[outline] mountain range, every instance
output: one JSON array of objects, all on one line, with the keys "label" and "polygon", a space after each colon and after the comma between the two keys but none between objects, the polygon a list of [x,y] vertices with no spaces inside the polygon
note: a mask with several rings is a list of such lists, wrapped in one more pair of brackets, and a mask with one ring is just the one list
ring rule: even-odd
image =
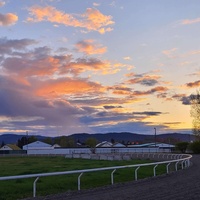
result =
[{"label": "mountain range", "polygon": [[[67,137],[72,137],[75,141],[84,142],[89,138],[95,138],[98,142],[107,141],[124,142],[124,143],[131,142],[137,142],[141,143],[150,142],[154,142],[155,140],[155,135],[149,135],[139,134],[127,132],[121,132],[119,133],[115,132],[112,132],[108,133],[98,133],[94,134],[82,133],[73,134]],[[196,140],[194,136],[190,134],[174,133],[167,133],[165,134],[160,134],[156,135],[156,141],[158,142],[173,143],[185,141],[188,142]],[[19,138],[20,139],[26,136],[27,135],[7,134],[2,134],[4,135],[0,135],[0,145],[3,141],[4,144],[16,144]],[[35,137],[39,140],[42,141],[46,138],[52,138],[53,141],[56,137],[43,136],[39,135],[32,135]],[[30,134],[29,137],[31,136]]]}]

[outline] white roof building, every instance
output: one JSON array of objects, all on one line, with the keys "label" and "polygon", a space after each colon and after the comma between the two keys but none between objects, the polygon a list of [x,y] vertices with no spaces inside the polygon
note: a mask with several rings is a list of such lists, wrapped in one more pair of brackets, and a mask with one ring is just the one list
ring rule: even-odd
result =
[{"label": "white roof building", "polygon": [[124,144],[117,142],[113,144],[113,147],[126,147]]},{"label": "white roof building", "polygon": [[128,147],[144,147],[142,148],[147,147],[155,147],[155,144],[157,148],[173,148],[176,146],[174,145],[163,143],[155,142],[157,143],[149,143],[134,145],[128,145]]},{"label": "white roof building", "polygon": [[0,150],[21,150],[18,146],[11,144],[8,144],[4,145],[4,146],[0,148]]},{"label": "white roof building", "polygon": [[57,144],[55,144],[51,146],[54,148],[60,148],[61,146]]},{"label": "white roof building", "polygon": [[23,146],[23,150],[33,150],[33,149],[35,150],[38,149],[36,150],[41,149],[52,149],[55,147],[51,147],[53,146],[46,143],[40,141],[36,141],[36,142],[31,143]]},{"label": "white roof building", "polygon": [[112,143],[108,142],[109,141],[104,141],[96,145],[96,147],[112,147]]}]

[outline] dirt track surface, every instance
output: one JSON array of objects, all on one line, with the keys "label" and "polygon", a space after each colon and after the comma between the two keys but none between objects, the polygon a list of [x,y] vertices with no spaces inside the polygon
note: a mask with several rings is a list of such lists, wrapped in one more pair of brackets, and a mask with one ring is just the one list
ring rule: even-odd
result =
[{"label": "dirt track surface", "polygon": [[71,192],[54,195],[50,195],[45,197],[30,198],[26,200],[89,200],[184,200],[200,200],[200,155],[194,155],[192,159],[192,166],[186,169],[166,175],[136,181],[120,184],[116,184],[112,186],[103,187],[91,190],[85,190],[78,192]]}]

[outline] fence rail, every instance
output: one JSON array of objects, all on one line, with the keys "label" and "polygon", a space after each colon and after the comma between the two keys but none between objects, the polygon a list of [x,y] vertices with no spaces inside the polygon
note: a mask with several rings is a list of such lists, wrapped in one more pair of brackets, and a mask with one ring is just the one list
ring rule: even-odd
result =
[{"label": "fence rail", "polygon": [[[153,169],[153,173],[155,177],[156,175],[156,170],[157,166],[162,164],[166,164],[166,173],[169,173],[169,165],[173,163],[175,164],[175,168],[176,172],[178,169],[178,165],[180,162],[181,166],[181,170],[190,166],[190,160],[192,157],[192,155],[187,154],[183,154],[175,155],[171,154],[173,155],[172,158],[174,157],[177,159],[173,160],[161,161],[157,162],[140,164],[129,165],[121,166],[106,167],[102,168],[97,168],[80,170],[76,170],[59,172],[40,173],[36,174],[19,175],[15,176],[10,176],[0,177],[0,181],[7,180],[23,179],[32,178],[36,178],[33,184],[33,197],[36,197],[36,184],[40,177],[54,176],[72,174],[80,174],[78,177],[78,190],[82,189],[81,188],[81,175],[82,177],[83,173],[92,172],[103,171],[112,170],[111,175],[111,184],[114,184],[114,173],[115,173],[117,169],[133,168],[137,168],[135,170],[135,179],[137,182],[137,175],[138,171],[141,167],[148,166],[154,166]],[[161,156],[164,158],[164,155],[159,154],[158,157]]]}]

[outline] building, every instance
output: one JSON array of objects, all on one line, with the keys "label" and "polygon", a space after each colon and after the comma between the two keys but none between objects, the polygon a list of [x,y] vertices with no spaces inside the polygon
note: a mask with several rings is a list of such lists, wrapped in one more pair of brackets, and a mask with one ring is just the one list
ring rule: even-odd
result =
[{"label": "building", "polygon": [[48,149],[52,149],[55,147],[52,147],[52,145],[39,141],[37,141],[32,143],[31,143],[23,146],[23,150],[41,150]]},{"label": "building", "polygon": [[108,142],[109,141],[104,141],[96,145],[96,147],[112,147],[112,143]]},{"label": "building", "polygon": [[113,145],[113,147],[127,147],[125,145],[118,142],[115,142]]},{"label": "building", "polygon": [[13,150],[21,150],[19,147],[13,144],[8,144],[4,145],[4,146],[0,148],[0,150],[5,150],[3,151],[8,150],[10,150],[8,151]]},{"label": "building", "polygon": [[173,150],[175,147],[175,145],[163,143],[146,143],[144,144],[130,145],[128,145],[128,147],[143,148],[151,148],[155,147],[161,149],[166,149]]}]

